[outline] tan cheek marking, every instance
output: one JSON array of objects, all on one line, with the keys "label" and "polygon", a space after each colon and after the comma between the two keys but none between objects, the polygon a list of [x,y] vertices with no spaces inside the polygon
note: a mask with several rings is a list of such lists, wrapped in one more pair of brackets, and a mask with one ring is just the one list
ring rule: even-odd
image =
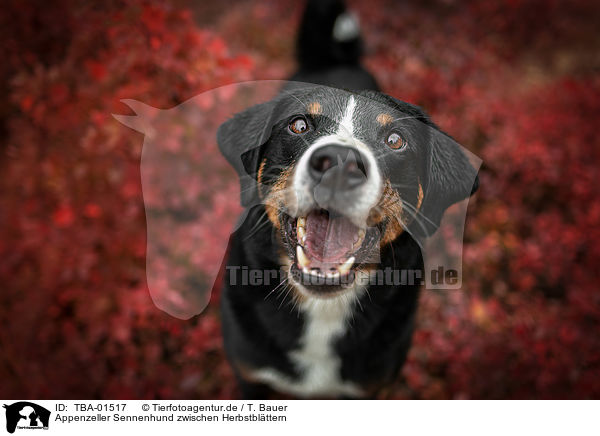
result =
[{"label": "tan cheek marking", "polygon": [[419,186],[418,200],[417,202],[416,209],[419,210],[422,204],[423,199],[424,195],[422,185],[419,181],[418,187]]},{"label": "tan cheek marking", "polygon": [[387,222],[385,232],[382,236],[381,245],[385,245],[396,239],[404,230],[401,224],[400,220],[403,210],[401,199],[397,191],[393,189],[389,180],[386,180],[383,193],[382,199],[379,205],[382,212],[382,217],[387,218]]},{"label": "tan cheek marking", "polygon": [[265,199],[265,207],[268,217],[274,226],[278,229],[280,228],[280,223],[278,218],[279,210],[284,209],[284,205],[288,205],[293,204],[290,200],[289,196],[294,194],[290,186],[291,179],[290,176],[293,170],[294,166],[292,165],[282,172],[275,182]]},{"label": "tan cheek marking", "polygon": [[384,126],[392,122],[393,120],[392,116],[386,113],[381,113],[376,117],[376,121],[382,126]]},{"label": "tan cheek marking", "polygon": [[[403,233],[404,229],[401,223],[401,219],[408,221],[411,217],[403,217],[403,211],[402,200],[398,193],[393,189],[389,180],[387,180],[384,187],[382,198],[379,204],[371,210],[368,221],[368,226],[373,226],[380,223],[384,218],[388,218],[385,232],[381,239],[381,245],[383,246],[391,242]],[[424,195],[422,184],[418,183],[419,188],[416,209],[420,211]]]},{"label": "tan cheek marking", "polygon": [[380,223],[385,219],[387,219],[386,229],[381,238],[380,244],[383,246],[391,242],[399,236],[404,230],[401,224],[400,220],[403,210],[401,199],[397,191],[393,189],[389,180],[386,180],[381,199],[378,205],[372,209],[366,223],[370,226],[374,226]]},{"label": "tan cheek marking", "polygon": [[262,191],[261,185],[262,187],[262,182],[264,171],[265,166],[268,158],[264,158],[261,163],[259,167],[258,174],[257,173],[258,191],[259,195],[262,199],[263,196]]},{"label": "tan cheek marking", "polygon": [[313,102],[308,105],[308,112],[313,115],[318,115],[322,114],[322,107],[320,103],[318,102]]}]

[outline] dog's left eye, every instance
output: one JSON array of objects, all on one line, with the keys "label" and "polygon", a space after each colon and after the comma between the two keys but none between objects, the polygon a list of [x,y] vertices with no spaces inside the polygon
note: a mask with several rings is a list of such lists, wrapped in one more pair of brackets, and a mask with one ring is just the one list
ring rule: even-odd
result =
[{"label": "dog's left eye", "polygon": [[402,137],[401,135],[396,132],[392,132],[387,138],[386,140],[386,144],[391,148],[396,150],[401,149],[405,147],[407,143],[406,142]]},{"label": "dog's left eye", "polygon": [[296,117],[290,122],[289,126],[289,130],[294,133],[297,134],[301,134],[306,132],[309,128],[307,121],[304,117]]}]

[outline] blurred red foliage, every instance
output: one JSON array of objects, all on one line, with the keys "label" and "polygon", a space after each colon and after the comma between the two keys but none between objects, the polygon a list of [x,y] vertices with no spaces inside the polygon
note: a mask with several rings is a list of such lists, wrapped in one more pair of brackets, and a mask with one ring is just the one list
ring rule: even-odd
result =
[{"label": "blurred red foliage", "polygon": [[[113,121],[110,113],[128,113],[120,98],[137,99],[157,107],[169,108],[203,91],[240,80],[284,78],[292,69],[293,37],[300,7],[290,0],[271,4],[232,2],[221,12],[202,5],[190,10],[159,1],[107,2],[93,7],[79,0],[62,0],[44,8],[9,0],[0,17],[3,62],[0,66],[0,89],[10,100],[0,106],[1,167],[0,228],[0,322],[0,358],[1,396],[11,398],[230,398],[237,394],[230,369],[224,360],[215,295],[207,311],[189,321],[177,320],[156,309],[145,284],[146,237],[139,168],[142,136]],[[597,182],[600,158],[594,122],[600,115],[600,84],[596,27],[600,4],[579,0],[567,3],[556,1],[463,2],[435,1],[416,4],[376,0],[351,3],[360,16],[367,43],[367,64],[387,93],[424,106],[442,127],[484,160],[480,189],[467,215],[463,292],[424,291],[413,348],[399,380],[382,393],[382,398],[600,398],[600,271],[600,187]],[[237,199],[230,196],[221,199],[230,208]]]}]

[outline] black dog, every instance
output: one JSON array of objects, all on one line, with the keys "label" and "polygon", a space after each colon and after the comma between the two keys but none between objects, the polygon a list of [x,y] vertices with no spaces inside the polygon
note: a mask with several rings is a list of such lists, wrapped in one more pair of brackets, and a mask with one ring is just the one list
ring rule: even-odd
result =
[{"label": "black dog", "polygon": [[[408,283],[399,286],[371,281],[374,276],[385,269],[423,271],[423,261],[417,240],[435,232],[446,207],[471,195],[477,188],[476,173],[456,143],[437,128],[419,108],[370,90],[353,93],[328,87],[310,86],[281,95],[269,102],[249,108],[223,124],[217,133],[220,149],[241,175],[242,205],[251,207],[243,224],[231,237],[222,300],[223,328],[226,350],[246,396],[262,396],[256,389],[261,384],[299,396],[358,397],[371,395],[397,374],[409,348],[420,283]],[[248,271],[261,277],[281,269],[280,281],[265,281],[248,285]]]},{"label": "black dog", "polygon": [[273,100],[250,108],[224,123],[218,130],[219,148],[241,177],[241,203],[248,210],[244,221],[231,238],[221,301],[225,348],[245,397],[266,397],[269,388],[300,397],[370,397],[396,377],[409,349],[421,281],[409,280],[400,284],[379,280],[382,271],[407,271],[423,278],[423,261],[419,241],[435,232],[447,207],[471,195],[477,188],[477,174],[453,139],[441,132],[421,109],[371,90],[378,87],[370,75],[359,65],[360,38],[350,24],[340,24],[347,32],[334,32],[342,41],[330,38],[340,15],[349,19],[341,1],[309,2],[299,37],[300,70],[292,79],[337,87],[293,83]]}]

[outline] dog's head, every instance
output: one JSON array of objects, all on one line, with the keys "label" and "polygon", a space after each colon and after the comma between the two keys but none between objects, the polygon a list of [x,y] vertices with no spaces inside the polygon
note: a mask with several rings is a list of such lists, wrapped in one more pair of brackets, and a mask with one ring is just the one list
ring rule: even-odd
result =
[{"label": "dog's head", "polygon": [[264,204],[269,219],[276,230],[290,266],[290,275],[303,293],[320,296],[336,294],[353,281],[356,272],[372,264],[382,248],[406,230],[417,239],[432,235],[437,229],[444,212],[450,205],[468,197],[478,188],[477,175],[458,144],[437,128],[420,108],[373,91],[354,93],[326,87],[310,86],[279,95],[272,101],[254,106],[228,120],[218,129],[219,148],[240,175],[242,205]]}]

